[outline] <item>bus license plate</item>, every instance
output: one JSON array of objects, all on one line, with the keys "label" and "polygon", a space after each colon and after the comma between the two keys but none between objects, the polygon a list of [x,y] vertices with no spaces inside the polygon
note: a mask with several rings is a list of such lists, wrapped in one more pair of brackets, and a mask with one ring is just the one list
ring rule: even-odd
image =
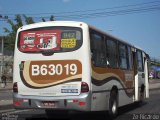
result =
[{"label": "bus license plate", "polygon": [[56,106],[54,101],[42,101],[42,106],[48,108],[55,108]]}]

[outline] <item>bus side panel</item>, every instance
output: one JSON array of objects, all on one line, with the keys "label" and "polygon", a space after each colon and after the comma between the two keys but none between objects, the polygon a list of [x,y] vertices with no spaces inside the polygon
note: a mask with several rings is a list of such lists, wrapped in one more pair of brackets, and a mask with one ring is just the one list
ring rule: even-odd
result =
[{"label": "bus side panel", "polygon": [[118,89],[118,95],[119,107],[127,104],[133,103],[133,95],[129,95],[127,92],[120,83],[121,82],[119,82],[116,80],[112,80],[110,81],[105,84],[101,86],[97,86],[93,84],[92,86],[93,88],[92,101],[92,105],[90,106],[92,106],[91,110],[94,111],[101,111],[108,110],[109,108],[109,103],[110,93],[113,86],[116,86]]},{"label": "bus side panel", "polygon": [[[134,72],[130,71],[130,72],[123,70],[107,68],[94,67],[96,66],[92,65],[92,93],[93,91],[92,98],[92,110],[95,111],[108,110],[109,106],[109,102],[111,90],[114,88],[116,88],[118,91],[118,105],[121,106],[131,103],[133,103],[134,90],[133,85],[133,80],[131,79],[132,80],[126,78],[132,78],[133,74],[132,73]],[[128,77],[129,76],[131,77]]]}]

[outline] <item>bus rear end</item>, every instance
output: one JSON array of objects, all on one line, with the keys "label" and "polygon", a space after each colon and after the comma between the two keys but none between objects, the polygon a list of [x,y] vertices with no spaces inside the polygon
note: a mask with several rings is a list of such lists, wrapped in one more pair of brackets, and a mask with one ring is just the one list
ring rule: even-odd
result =
[{"label": "bus rear end", "polygon": [[17,36],[15,48],[14,63],[14,79],[13,84],[14,104],[15,108],[20,109],[34,109],[59,110],[71,110],[86,111],[90,111],[91,107],[90,98],[91,98],[90,93],[91,89],[90,88],[90,59],[89,55],[88,42],[89,35],[88,34],[88,27],[85,23],[75,22],[65,22],[52,22],[38,23],[21,27],[17,32]]}]

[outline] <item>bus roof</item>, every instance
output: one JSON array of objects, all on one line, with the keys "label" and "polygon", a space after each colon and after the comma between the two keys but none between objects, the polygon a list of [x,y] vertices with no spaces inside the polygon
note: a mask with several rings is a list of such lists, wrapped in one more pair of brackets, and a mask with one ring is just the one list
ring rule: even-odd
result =
[{"label": "bus roof", "polygon": [[82,24],[86,24],[87,26],[87,24],[83,22],[73,21],[49,21],[45,22],[40,22],[27,25],[25,25],[19,28],[22,29],[31,29],[37,27],[41,27],[50,26],[54,24],[56,26],[60,25],[58,26],[62,25],[61,26],[73,25],[73,26]]},{"label": "bus roof", "polygon": [[95,27],[91,25],[89,25],[90,28],[99,32],[103,34],[106,34],[107,36],[119,41],[132,47],[140,50],[146,53],[143,49],[130,43],[123,40],[108,33],[96,28],[97,27]]},{"label": "bus roof", "polygon": [[84,22],[76,21],[49,21],[45,22],[40,22],[27,25],[25,25],[19,28],[19,31],[27,29],[31,29],[37,27],[39,27],[52,26],[50,25],[54,23],[54,25],[62,25],[60,26],[74,25],[72,26],[83,24],[88,25],[88,27],[99,32],[103,34],[105,34],[110,37],[123,43],[127,44],[132,47],[143,51],[144,53],[144,50],[138,47],[133,45],[134,44],[130,44],[130,43],[123,40],[110,34],[99,29],[95,27]]},{"label": "bus roof", "polygon": [[127,44],[133,47],[135,46],[131,44],[130,43],[123,40],[117,37],[112,35],[109,33],[108,33],[96,28],[96,27],[89,25],[90,28],[99,32],[103,34],[105,34],[109,37],[119,41],[123,43]]}]

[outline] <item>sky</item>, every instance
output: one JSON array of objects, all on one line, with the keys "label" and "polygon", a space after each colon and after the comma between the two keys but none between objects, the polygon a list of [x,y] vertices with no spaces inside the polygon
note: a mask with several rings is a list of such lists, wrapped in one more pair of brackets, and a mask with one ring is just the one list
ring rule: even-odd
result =
[{"label": "sky", "polygon": [[3,19],[4,16],[8,16],[9,19],[14,20],[14,16],[17,14],[24,14],[28,16],[33,17],[34,21],[41,22],[41,18],[44,17],[47,21],[51,15],[55,16],[55,20],[80,21],[85,22],[101,30],[109,33],[140,48],[147,52],[150,56],[155,58],[160,59],[160,19],[160,0],[0,0],[0,14],[2,18],[0,18],[0,36],[5,35],[3,27],[10,28],[10,27],[5,19]]}]

